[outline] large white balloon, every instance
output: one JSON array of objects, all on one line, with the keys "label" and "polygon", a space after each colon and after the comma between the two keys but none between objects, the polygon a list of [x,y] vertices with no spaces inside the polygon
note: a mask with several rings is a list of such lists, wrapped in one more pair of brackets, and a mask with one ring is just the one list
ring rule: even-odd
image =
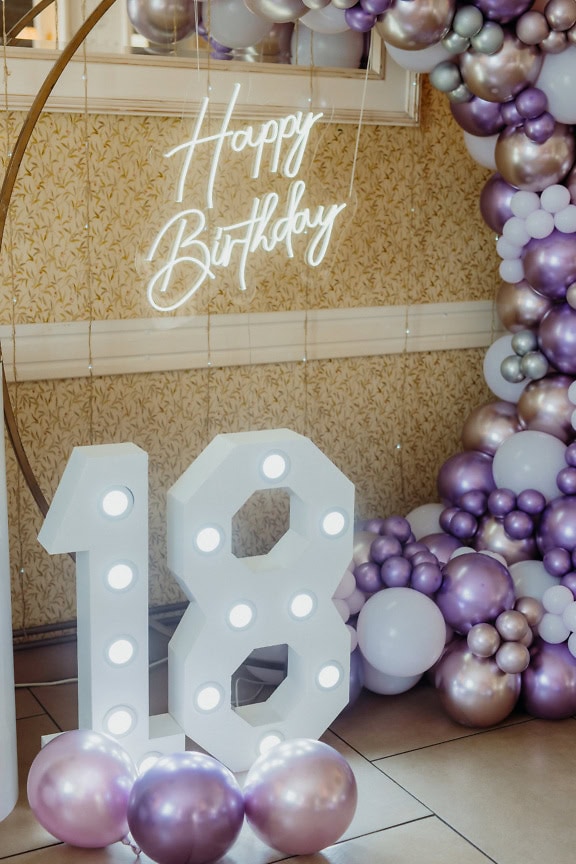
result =
[{"label": "large white balloon", "polygon": [[390,588],[379,591],[368,599],[360,611],[357,623],[358,643],[363,657],[380,672],[397,677],[408,677],[422,674],[438,660],[444,649],[446,638],[446,627],[443,616],[435,602],[425,595],[411,588]]},{"label": "large white balloon", "polygon": [[271,30],[273,25],[272,21],[263,18],[255,14],[248,9],[243,0],[211,0],[205,22],[211,37],[221,44],[230,48],[246,48],[257,44],[267,37]]},{"label": "large white balloon", "polygon": [[485,137],[472,135],[470,132],[463,131],[464,142],[469,153],[476,162],[484,167],[496,171],[495,151],[498,135],[486,136]]},{"label": "large white balloon", "polygon": [[512,434],[502,443],[494,455],[492,467],[494,479],[497,487],[510,489],[517,494],[526,489],[537,489],[549,500],[560,495],[556,480],[558,472],[566,467],[565,456],[566,446],[561,440],[550,434],[538,431],[527,430]]},{"label": "large white balloon", "polygon": [[516,597],[530,597],[541,600],[545,592],[549,588],[560,584],[560,578],[553,576],[547,572],[542,562],[538,560],[526,560],[509,565],[509,571],[514,583]]},{"label": "large white balloon", "polygon": [[445,49],[441,41],[440,42],[419,50],[412,50],[402,49],[386,43],[386,50],[388,54],[398,65],[407,70],[424,73],[429,72],[437,65],[441,62],[451,59],[452,55]]},{"label": "large white balloon", "polygon": [[358,68],[363,54],[364,44],[363,34],[357,31],[348,30],[341,33],[331,33],[315,32],[301,24],[293,32],[291,42],[292,65],[300,65],[321,67]]},{"label": "large white balloon", "polygon": [[576,89],[576,45],[570,45],[559,54],[545,54],[540,73],[535,85],[545,93],[548,99],[548,110],[558,122],[568,124],[576,124],[576,100],[574,96]]},{"label": "large white balloon", "polygon": [[410,524],[411,528],[416,540],[418,540],[431,534],[442,532],[439,521],[439,517],[445,508],[445,506],[439,503],[428,503],[415,508],[405,517]]},{"label": "large white balloon", "polygon": [[329,34],[341,33],[349,29],[345,15],[345,10],[337,8],[330,3],[327,7],[315,10],[312,10],[304,15],[300,20],[305,26],[317,32]]},{"label": "large white balloon", "polygon": [[364,658],[362,658],[362,664],[364,676],[363,681],[364,687],[372,692],[383,695],[394,695],[406,692],[414,687],[420,680],[422,676],[420,674],[413,676],[396,676],[388,675],[380,671],[374,667]]},{"label": "large white balloon", "polygon": [[486,383],[492,392],[501,400],[517,403],[522,393],[530,381],[526,379],[519,383],[513,383],[506,380],[501,373],[501,364],[505,358],[515,353],[512,344],[513,334],[506,334],[495,341],[489,348],[484,356],[483,370]]}]

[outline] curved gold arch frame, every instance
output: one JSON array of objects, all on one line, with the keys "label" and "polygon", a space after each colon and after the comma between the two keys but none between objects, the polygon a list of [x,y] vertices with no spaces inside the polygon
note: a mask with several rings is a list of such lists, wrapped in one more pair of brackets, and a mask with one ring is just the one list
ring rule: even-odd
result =
[{"label": "curved gold arch frame", "polygon": [[[87,18],[65,47],[44,81],[31,106],[22,126],[15,146],[6,169],[0,193],[0,251],[1,253],[9,206],[20,167],[34,129],[49,96],[71,59],[94,27],[116,0],[102,0]],[[2,383],[4,399],[4,418],[10,441],[18,463],[30,491],[37,505],[44,516],[48,513],[49,504],[42,490],[30,463],[21,439],[9,394],[4,367],[2,365]],[[14,39],[20,30],[30,22],[35,15],[52,4],[56,0],[41,0],[32,10],[21,18],[5,37],[7,43]]]}]

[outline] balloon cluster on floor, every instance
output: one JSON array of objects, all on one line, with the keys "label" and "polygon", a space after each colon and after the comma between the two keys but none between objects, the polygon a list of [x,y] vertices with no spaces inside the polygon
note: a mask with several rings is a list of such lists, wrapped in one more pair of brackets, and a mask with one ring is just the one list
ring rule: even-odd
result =
[{"label": "balloon cluster on floor", "polygon": [[[532,716],[553,719],[568,717],[576,711],[576,381],[576,0],[477,0],[431,4],[423,0],[394,0],[378,21],[390,54],[404,68],[429,73],[431,84],[448,97],[453,120],[461,127],[466,147],[476,162],[494,171],[480,192],[480,212],[494,234],[502,281],[495,306],[506,333],[489,346],[482,371],[495,400],[476,408],[463,424],[462,449],[443,464],[438,472],[438,504],[426,505],[408,516],[368,522],[359,528],[353,562],[337,593],[337,605],[350,626],[366,688],[385,694],[409,689],[426,670],[451,718],[469,726],[488,726],[503,720],[519,701]],[[432,606],[440,611],[446,628],[446,645],[440,648],[440,634]],[[406,599],[418,591],[427,603]]]},{"label": "balloon cluster on floor", "polygon": [[140,774],[126,751],[113,739],[91,730],[74,730],[53,738],[36,756],[29,771],[27,787],[29,804],[39,823],[57,839],[81,848],[101,848],[119,841],[131,846],[136,854],[142,851],[159,864],[207,864],[221,858],[237,841],[245,819],[253,832],[266,844],[287,855],[313,854],[337,841],[352,821],[357,805],[357,789],[354,775],[347,761],[328,744],[310,739],[295,739],[278,744],[257,759],[248,772],[242,788],[227,767],[205,753],[190,751],[162,757]]}]

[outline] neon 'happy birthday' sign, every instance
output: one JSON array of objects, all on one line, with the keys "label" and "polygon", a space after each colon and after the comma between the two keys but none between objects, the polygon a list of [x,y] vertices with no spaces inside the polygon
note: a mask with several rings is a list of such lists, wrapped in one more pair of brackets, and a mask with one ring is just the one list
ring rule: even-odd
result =
[{"label": "neon 'happy birthday' sign", "polygon": [[[159,231],[147,255],[147,260],[160,265],[148,282],[147,293],[150,304],[159,311],[172,311],[186,303],[208,279],[215,279],[217,268],[237,267],[239,289],[246,290],[246,270],[249,257],[260,250],[269,253],[283,246],[288,257],[294,257],[294,239],[304,233],[309,238],[303,258],[309,266],[316,267],[322,262],[327,252],[336,218],[346,207],[345,203],[309,207],[305,205],[306,185],[302,179],[296,179],[301,167],[312,128],[322,117],[323,113],[299,112],[234,131],[230,128],[241,85],[236,84],[219,129],[215,134],[202,134],[209,105],[209,97],[204,98],[190,139],[167,152],[166,159],[182,153],[184,158],[176,189],[176,202],[182,204],[189,191],[189,175],[197,148],[209,145],[213,147],[205,194],[204,209],[197,207],[184,208],[168,220]],[[214,194],[220,159],[225,148],[237,153],[253,150],[251,178],[258,179],[263,168],[292,180],[284,201],[276,191],[252,199],[246,220],[232,224],[221,225],[207,224],[206,211],[214,208]],[[176,299],[167,300],[176,276],[184,277],[184,287],[176,290]]]}]

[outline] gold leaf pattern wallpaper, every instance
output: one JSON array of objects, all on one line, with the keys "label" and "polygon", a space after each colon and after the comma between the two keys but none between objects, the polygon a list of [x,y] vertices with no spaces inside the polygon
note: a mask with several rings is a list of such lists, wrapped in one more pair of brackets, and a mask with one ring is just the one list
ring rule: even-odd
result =
[{"label": "gold leaf pattern wallpaper", "polygon": [[[150,605],[159,606],[184,599],[166,567],[165,502],[167,490],[217,433],[283,427],[308,435],[356,485],[358,518],[401,512],[436,498],[435,478],[442,461],[459,449],[462,423],[474,406],[491,399],[482,376],[482,348],[294,363],[16,383],[9,386],[23,442],[46,496],[52,498],[73,446],[130,440],[148,452],[150,463]],[[493,299],[499,281],[494,236],[480,218],[479,191],[490,173],[469,158],[444,96],[424,83],[419,127],[364,126],[328,124],[315,126],[300,170],[311,203],[346,202],[323,265],[309,269],[295,238],[295,257],[287,258],[282,249],[256,255],[247,266],[248,291],[238,289],[237,272],[219,270],[175,315],[264,312]],[[148,305],[145,286],[151,272],[145,254],[163,221],[175,213],[174,192],[179,167],[162,155],[190,136],[190,119],[49,113],[41,118],[25,158],[12,202],[1,260],[0,322],[7,324],[141,318],[159,314]],[[48,556],[36,540],[42,520],[7,447],[14,627],[18,630],[67,621],[75,616],[74,564],[68,556]],[[250,179],[250,166],[243,153],[222,155],[210,219],[231,223],[246,217],[247,202],[264,191],[266,178]],[[204,197],[210,154],[199,151],[189,178],[194,194]],[[9,114],[5,121],[6,153],[17,134],[23,115]],[[246,516],[244,544],[250,545],[256,532],[252,522],[263,508],[254,505]],[[267,520],[273,533],[286,516],[281,502]],[[279,191],[288,182],[275,177]]]}]

